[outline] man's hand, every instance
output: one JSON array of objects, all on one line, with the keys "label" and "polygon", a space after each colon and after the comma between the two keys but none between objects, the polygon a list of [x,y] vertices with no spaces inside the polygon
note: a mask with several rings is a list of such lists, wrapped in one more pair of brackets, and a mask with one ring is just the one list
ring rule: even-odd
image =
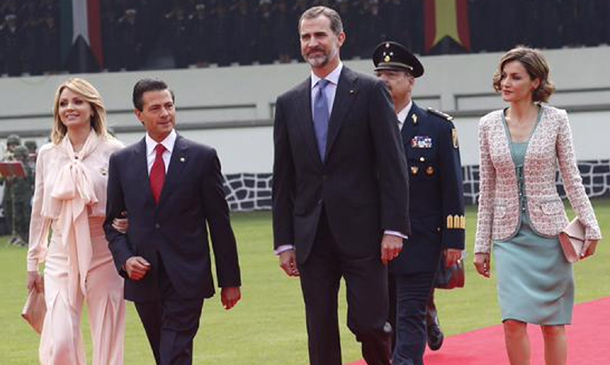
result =
[{"label": "man's hand", "polygon": [[598,244],[598,240],[585,240],[585,241],[582,252],[581,253],[581,258],[583,259],[593,255],[595,253],[597,244]]},{"label": "man's hand", "polygon": [[382,238],[381,245],[381,260],[384,265],[386,265],[398,256],[402,250],[403,246],[403,238],[399,236],[388,234],[384,234]]},{"label": "man's hand", "polygon": [[29,292],[33,289],[34,289],[39,293],[43,291],[44,289],[44,281],[42,277],[39,273],[38,271],[28,271],[27,280],[27,288]]},{"label": "man's hand", "polygon": [[149,262],[142,257],[138,256],[132,256],[126,261],[125,265],[125,269],[128,275],[131,280],[138,281],[144,278],[147,273],[151,268]]},{"label": "man's hand", "polygon": [[294,249],[290,249],[279,254],[279,260],[280,266],[285,272],[289,276],[298,277],[300,274],[297,267],[296,256]]},{"label": "man's hand", "polygon": [[227,287],[221,289],[221,301],[225,310],[229,310],[235,306],[239,302],[241,298],[241,292],[239,287]]},{"label": "man's hand", "polygon": [[474,259],[474,265],[478,273],[483,276],[487,278],[491,277],[490,276],[491,265],[490,264],[490,254],[488,253],[476,253]]},{"label": "man's hand", "polygon": [[445,263],[445,267],[448,268],[456,264],[462,257],[462,250],[457,249],[447,248],[444,252]]}]

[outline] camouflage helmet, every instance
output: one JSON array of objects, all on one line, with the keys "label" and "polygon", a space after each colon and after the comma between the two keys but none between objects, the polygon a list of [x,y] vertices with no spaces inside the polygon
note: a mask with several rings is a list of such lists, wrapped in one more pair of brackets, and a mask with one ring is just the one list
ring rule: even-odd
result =
[{"label": "camouflage helmet", "polygon": [[29,156],[29,152],[26,146],[18,145],[13,151],[13,156],[16,158],[26,158]]},{"label": "camouflage helmet", "polygon": [[19,136],[16,134],[12,134],[7,137],[6,143],[7,147],[9,145],[19,145],[21,144],[21,140]]},{"label": "camouflage helmet", "polygon": [[34,140],[28,140],[24,142],[24,146],[31,152],[36,152],[38,145],[37,147],[37,142]]}]

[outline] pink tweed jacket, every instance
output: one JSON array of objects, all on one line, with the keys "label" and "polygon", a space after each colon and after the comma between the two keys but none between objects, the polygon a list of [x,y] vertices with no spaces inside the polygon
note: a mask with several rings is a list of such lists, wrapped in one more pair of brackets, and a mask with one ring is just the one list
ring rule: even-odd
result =
[{"label": "pink tweed jacket", "polygon": [[[542,106],[540,120],[528,144],[524,164],[525,191],[527,200],[526,208],[534,231],[544,237],[555,237],[569,222],[561,199],[558,194],[555,183],[556,172],[558,166],[568,198],[580,221],[586,226],[586,239],[601,239],[601,233],[593,209],[584,189],[576,161],[571,132],[566,111],[548,106]],[[498,110],[481,117],[479,127],[480,163],[480,188],[477,229],[475,243],[475,253],[490,253],[492,240],[508,240],[516,234],[520,226],[520,215],[519,192],[515,167],[511,155],[508,137],[503,118],[503,110]]]}]

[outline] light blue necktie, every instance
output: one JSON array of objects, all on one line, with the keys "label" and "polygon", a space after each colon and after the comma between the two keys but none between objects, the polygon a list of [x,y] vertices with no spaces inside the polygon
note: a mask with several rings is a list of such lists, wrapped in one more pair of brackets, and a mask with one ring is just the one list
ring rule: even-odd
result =
[{"label": "light blue necktie", "polygon": [[313,118],[314,126],[319,152],[322,162],[324,162],[327,141],[329,118],[329,111],[327,98],[324,91],[326,86],[330,83],[325,79],[318,80],[318,89],[314,99]]}]

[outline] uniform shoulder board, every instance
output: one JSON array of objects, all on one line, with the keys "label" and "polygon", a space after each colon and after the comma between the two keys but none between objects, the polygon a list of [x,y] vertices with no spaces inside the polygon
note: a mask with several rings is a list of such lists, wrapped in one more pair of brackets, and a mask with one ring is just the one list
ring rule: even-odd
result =
[{"label": "uniform shoulder board", "polygon": [[447,120],[448,121],[452,121],[453,119],[454,118],[450,115],[432,108],[428,106],[427,111],[430,113],[440,117]]}]

